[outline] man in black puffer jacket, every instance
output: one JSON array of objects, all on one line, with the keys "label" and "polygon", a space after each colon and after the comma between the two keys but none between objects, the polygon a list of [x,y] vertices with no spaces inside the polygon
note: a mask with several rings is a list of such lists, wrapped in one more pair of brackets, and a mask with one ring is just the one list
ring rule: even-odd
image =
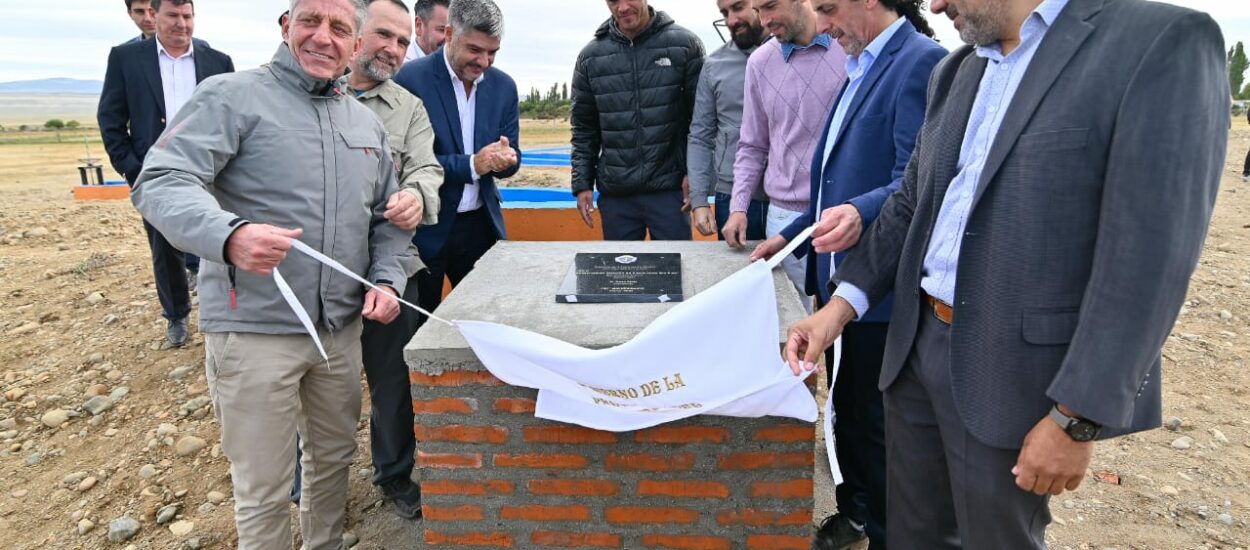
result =
[{"label": "man in black puffer jacket", "polygon": [[663,12],[648,7],[647,0],[605,0],[613,16],[598,29],[593,40],[580,52],[573,79],[572,106],[572,189],[585,224],[593,228],[593,192],[597,187],[605,240],[643,240],[649,231],[653,240],[687,240],[691,239],[686,173],[686,144],[704,52],[700,39]]}]

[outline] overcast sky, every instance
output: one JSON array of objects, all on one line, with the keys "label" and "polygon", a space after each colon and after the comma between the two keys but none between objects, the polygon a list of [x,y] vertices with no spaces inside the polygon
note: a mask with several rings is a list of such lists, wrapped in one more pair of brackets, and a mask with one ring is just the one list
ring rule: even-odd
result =
[{"label": "overcast sky", "polygon": [[[86,79],[103,79],[109,48],[138,34],[126,15],[123,0],[63,0],[51,3],[4,1],[3,31],[0,35],[0,81],[64,77]],[[506,32],[496,66],[515,77],[523,95],[531,87],[547,88],[551,83],[569,81],[575,57],[609,13],[603,0],[496,0],[505,13]],[[232,56],[237,69],[253,68],[269,60],[281,40],[276,18],[289,5],[283,0],[199,0],[195,35]],[[651,0],[651,5],[672,15],[679,23],[700,35],[710,50],[722,44],[711,24],[720,17],[714,0]],[[1250,42],[1250,3],[1245,0],[1168,0],[1210,13],[1221,24],[1227,43]],[[960,42],[947,18],[929,15],[942,43],[950,49]]]}]

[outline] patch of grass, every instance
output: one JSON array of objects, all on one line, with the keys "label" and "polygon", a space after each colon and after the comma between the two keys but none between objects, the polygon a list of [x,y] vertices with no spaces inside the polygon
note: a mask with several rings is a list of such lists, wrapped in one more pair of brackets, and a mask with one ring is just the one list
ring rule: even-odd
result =
[{"label": "patch of grass", "polygon": [[520,121],[521,133],[521,144],[523,149],[528,149],[540,147],[562,146],[569,145],[571,138],[571,127],[568,121],[562,120],[542,120],[524,119]]},{"label": "patch of grass", "polygon": [[90,273],[108,266],[114,261],[113,255],[101,252],[93,252],[87,259],[72,266],[66,270],[66,274],[73,274],[77,276],[85,276]]},{"label": "patch of grass", "polygon": [[0,145],[34,145],[82,143],[84,137],[89,144],[98,145],[103,144],[98,128],[80,128],[79,129],[54,131],[49,130],[23,131],[12,130],[0,132]]}]

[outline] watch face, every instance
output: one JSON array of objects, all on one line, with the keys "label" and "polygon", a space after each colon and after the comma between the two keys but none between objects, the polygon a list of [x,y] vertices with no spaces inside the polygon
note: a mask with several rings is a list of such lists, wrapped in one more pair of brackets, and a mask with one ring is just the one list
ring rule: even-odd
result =
[{"label": "watch face", "polygon": [[1096,425],[1086,421],[1077,421],[1069,428],[1069,435],[1076,441],[1085,442],[1094,440],[1098,435],[1101,429]]}]

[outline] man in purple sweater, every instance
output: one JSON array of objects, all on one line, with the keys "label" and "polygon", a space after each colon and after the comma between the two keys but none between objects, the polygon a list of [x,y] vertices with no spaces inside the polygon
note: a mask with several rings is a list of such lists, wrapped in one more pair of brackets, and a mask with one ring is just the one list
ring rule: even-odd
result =
[{"label": "man in purple sweater", "polygon": [[[731,247],[744,248],[747,225],[747,212],[752,195],[762,185],[770,203],[765,231],[768,238],[776,235],[809,208],[811,160],[817,143],[823,135],[823,125],[846,78],[846,56],[843,50],[828,34],[818,33],[815,14],[808,0],[752,0],[762,22],[775,37],[756,50],[748,60],[743,119],[734,169],[734,181],[729,218],[722,232]],[[791,256],[782,262],[787,274],[801,292],[805,287],[805,264]]]}]

